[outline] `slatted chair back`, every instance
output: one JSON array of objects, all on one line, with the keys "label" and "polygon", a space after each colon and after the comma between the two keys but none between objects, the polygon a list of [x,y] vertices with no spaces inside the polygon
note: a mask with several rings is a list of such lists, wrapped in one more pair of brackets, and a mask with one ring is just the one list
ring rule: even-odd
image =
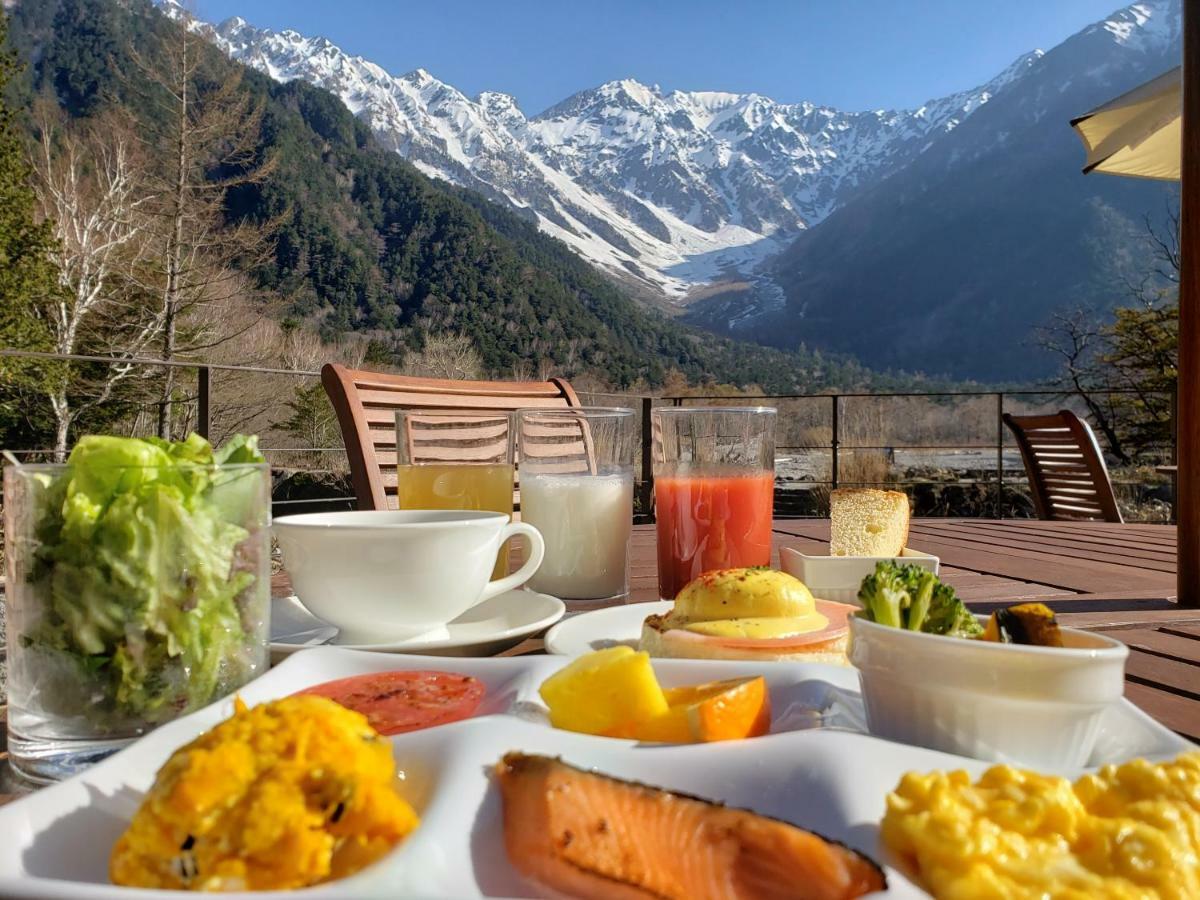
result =
[{"label": "slatted chair back", "polygon": [[397,416],[397,437],[403,441],[404,454],[400,457],[414,464],[506,464],[513,458],[512,445],[515,438],[515,428],[507,411],[491,412],[447,408],[438,410],[403,410],[403,417]]},{"label": "slatted chair back", "polygon": [[520,453],[523,463],[527,463],[540,474],[596,474],[597,469],[591,425],[585,418],[572,416],[534,416],[525,422],[520,432]]},{"label": "slatted chair back", "polygon": [[[326,364],[322,370],[322,382],[337,414],[349,462],[351,477],[359,510],[397,508],[397,444],[396,411],[401,410],[454,410],[466,413],[508,412],[525,407],[568,407],[581,405],[569,382],[556,378],[540,382],[506,382],[466,381],[420,378],[350,369],[338,364]],[[418,428],[405,438],[420,445],[422,428]]]},{"label": "slatted chair back", "polygon": [[1012,431],[1021,452],[1038,518],[1052,520],[1102,521],[1119,523],[1123,521],[1099,444],[1089,424],[1068,409],[1055,414],[1042,416],[1003,416],[1004,422]]}]

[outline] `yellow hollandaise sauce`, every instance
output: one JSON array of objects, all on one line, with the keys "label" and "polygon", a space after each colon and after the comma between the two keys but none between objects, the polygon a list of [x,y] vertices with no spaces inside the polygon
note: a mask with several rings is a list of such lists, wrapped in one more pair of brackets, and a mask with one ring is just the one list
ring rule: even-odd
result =
[{"label": "yellow hollandaise sauce", "polygon": [[764,639],[786,638],[821,631],[829,625],[828,617],[814,611],[806,615],[789,617],[757,617],[694,622],[683,626],[685,630],[708,636],[727,638]]}]

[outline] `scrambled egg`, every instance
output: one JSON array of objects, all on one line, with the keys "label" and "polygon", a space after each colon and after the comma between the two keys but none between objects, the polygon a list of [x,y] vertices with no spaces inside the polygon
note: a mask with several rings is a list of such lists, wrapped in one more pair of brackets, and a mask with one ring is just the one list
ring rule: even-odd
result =
[{"label": "scrambled egg", "polygon": [[383,856],[419,824],[415,812],[397,792],[395,768],[390,745],[369,726],[365,717],[323,697],[294,696],[248,709],[239,701],[235,715],[175,752],[163,766],[130,825],[114,847],[109,865],[112,882],[126,886],[213,891],[284,889],[302,887],[349,875]]},{"label": "scrambled egg", "polygon": [[1200,898],[1200,753],[1190,753],[1162,765],[1138,759],[1119,766],[1107,766],[1074,782],[1001,765],[990,769],[973,785],[965,771],[906,774],[889,798],[881,832],[886,846],[916,869],[922,882],[936,897],[951,900],[1030,897],[1051,900],[1083,900],[1087,898]]}]

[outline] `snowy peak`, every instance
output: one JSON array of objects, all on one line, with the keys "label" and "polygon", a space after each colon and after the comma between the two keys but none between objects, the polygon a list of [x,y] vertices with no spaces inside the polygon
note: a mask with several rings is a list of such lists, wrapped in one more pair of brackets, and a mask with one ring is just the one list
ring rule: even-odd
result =
[{"label": "snowy peak", "polygon": [[[382,141],[431,176],[452,181],[534,213],[542,229],[566,242],[594,263],[658,295],[682,302],[692,289],[715,281],[756,279],[762,262],[859,194],[905,168],[996,97],[1037,76],[1044,54],[1039,50],[1024,54],[985,84],[905,110],[845,111],[811,102],[785,104],[755,93],[664,90],[626,77],[579,92],[530,119],[511,95],[487,90],[472,99],[420,67],[399,77],[323,38],[255,27],[236,16],[214,27],[193,23],[230,56],[281,81],[301,79],[335,93]],[[1141,0],[1070,38],[1105,41],[1145,52],[1178,38],[1179,0]],[[160,0],[163,11],[177,19],[186,15],[174,0]]]},{"label": "snowy peak", "polygon": [[1148,53],[1161,51],[1180,39],[1182,26],[1181,7],[1171,0],[1144,0],[1118,11],[1104,21],[1093,27],[1108,33],[1116,43]]}]

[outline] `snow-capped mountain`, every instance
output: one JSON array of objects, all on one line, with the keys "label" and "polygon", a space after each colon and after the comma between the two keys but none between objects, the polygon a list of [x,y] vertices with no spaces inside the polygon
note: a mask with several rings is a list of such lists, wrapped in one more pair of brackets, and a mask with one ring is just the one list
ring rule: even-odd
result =
[{"label": "snow-capped mountain", "polygon": [[[692,323],[785,347],[806,344],[855,354],[870,365],[988,379],[1028,379],[1046,372],[1052,361],[1035,350],[1013,354],[1054,311],[1081,305],[1100,310],[1127,299],[1124,286],[1144,273],[1144,219],[1169,205],[1169,187],[1135,180],[1079,176],[1082,153],[1068,120],[1179,63],[1182,0],[1137,0],[1047,50],[1029,52],[982,86],[929,101],[917,109],[848,112],[812,103],[782,104],[761,95],[661,90],[626,78],[581,92],[531,118],[510,95],[488,91],[473,99],[421,69],[397,76],[320,38],[256,28],[237,17],[215,26],[192,23],[230,56],[279,80],[302,79],[337,94],[382,140],[430,176],[455,182],[522,210],[542,228],[650,297],[677,305]],[[184,15],[172,0],[160,0],[169,15]]]},{"label": "snow-capped mountain", "polygon": [[[901,168],[991,100],[1021,80],[1042,52],[1027,53],[985,85],[931,101],[917,109],[847,112],[811,103],[783,104],[756,94],[665,91],[626,78],[579,93],[534,117],[527,117],[512,96],[488,91],[473,99],[421,69],[397,77],[362,57],[350,55],[323,38],[257,28],[237,16],[214,27],[196,23],[228,55],[279,80],[301,79],[336,93],[388,145],[430,175],[470,187],[532,213],[542,229],[566,242],[591,261],[674,302],[683,302],[691,290],[714,281],[752,276],[758,265],[866,187]],[[167,13],[179,15],[179,7],[166,0]]]},{"label": "snow-capped mountain", "polygon": [[734,302],[694,302],[686,312],[693,322],[721,330],[738,320],[740,335],[787,347],[798,343],[851,353],[878,369],[892,367],[987,380],[1030,379],[1050,374],[1062,361],[1038,349],[1037,329],[1051,324],[1056,313],[1083,308],[1103,317],[1113,306],[1133,303],[1129,286],[1154,277],[1155,259],[1146,224],[1165,236],[1173,226],[1166,212],[1178,205],[1177,184],[1081,173],[1085,153],[1068,123],[1073,118],[1178,65],[1182,56],[1180,0],[1145,0],[1122,9],[1051,48],[1018,79],[889,179],[852,196],[771,263],[786,299],[776,310],[737,309]]}]

